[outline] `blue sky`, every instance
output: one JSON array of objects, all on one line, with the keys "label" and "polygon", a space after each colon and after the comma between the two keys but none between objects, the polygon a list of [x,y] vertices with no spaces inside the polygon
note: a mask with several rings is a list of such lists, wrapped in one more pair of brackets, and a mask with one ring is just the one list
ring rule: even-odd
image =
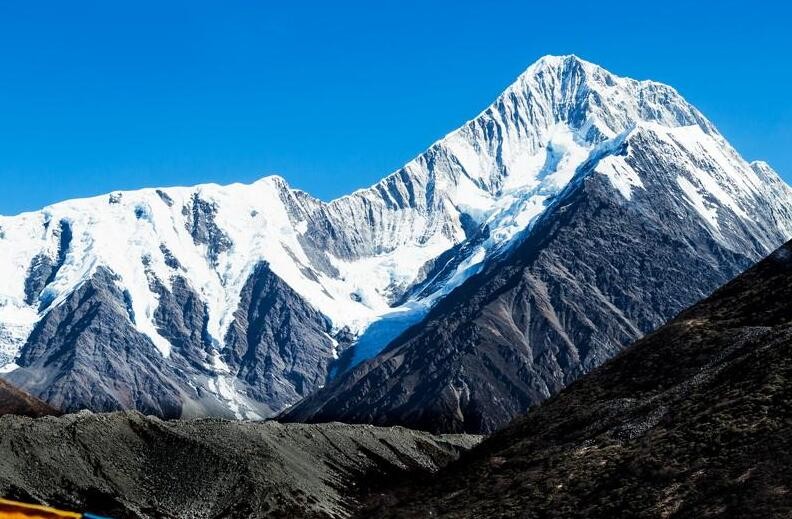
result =
[{"label": "blue sky", "polygon": [[788,181],[792,180],[792,40],[789,36],[792,10],[785,2],[587,2],[373,2],[35,1],[0,2],[0,214],[14,214],[63,199],[137,187],[254,180],[268,173],[280,173],[292,184],[327,200],[370,184],[395,169],[488,105],[520,72],[542,55],[575,53],[618,74],[670,83],[705,113],[747,159],[767,159]]}]

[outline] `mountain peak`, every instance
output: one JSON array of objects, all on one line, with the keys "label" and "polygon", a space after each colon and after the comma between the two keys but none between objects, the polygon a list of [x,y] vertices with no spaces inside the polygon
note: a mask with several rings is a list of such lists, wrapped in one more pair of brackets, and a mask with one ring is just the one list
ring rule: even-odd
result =
[{"label": "mountain peak", "polygon": [[526,70],[526,72],[533,69],[536,70],[544,68],[555,68],[573,66],[578,66],[588,68],[602,68],[597,65],[581,58],[574,54],[556,55],[549,54],[541,57],[532,64]]},{"label": "mountain peak", "polygon": [[613,137],[642,122],[655,123],[670,127],[699,126],[708,135],[718,136],[718,132],[710,122],[672,87],[655,81],[642,81],[614,74],[598,65],[571,54],[543,56],[526,69],[504,92],[488,110],[505,111],[512,120],[529,119],[529,125],[535,128],[543,126],[549,128],[560,123],[567,125],[584,140],[598,142]]},{"label": "mountain peak", "polygon": [[516,82],[529,79],[539,82],[553,79],[579,77],[585,80],[592,80],[613,82],[617,77],[599,65],[581,58],[573,54],[567,55],[547,55],[543,56],[530,65],[518,78]]},{"label": "mountain peak", "polygon": [[766,175],[777,175],[776,171],[775,171],[770,164],[765,161],[761,160],[755,160],[750,162],[751,168],[758,173],[760,172]]}]

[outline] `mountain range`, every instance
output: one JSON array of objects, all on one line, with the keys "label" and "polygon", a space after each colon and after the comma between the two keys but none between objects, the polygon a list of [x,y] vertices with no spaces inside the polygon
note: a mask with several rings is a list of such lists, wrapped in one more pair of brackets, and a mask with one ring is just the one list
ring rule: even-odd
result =
[{"label": "mountain range", "polygon": [[667,85],[619,77],[574,56],[548,56],[534,63],[482,113],[373,186],[327,203],[288,186],[282,177],[267,177],[253,184],[146,189],[58,203],[38,211],[0,219],[0,371],[6,379],[63,411],[133,409],[167,418],[205,416],[256,419],[280,414],[286,420],[400,424],[433,431],[491,432],[613,356],[792,237],[792,191],[765,162],[747,163],[697,109]]},{"label": "mountain range", "polygon": [[789,472],[792,411],[788,398],[792,376],[792,240],[754,267],[550,399],[477,445],[480,437],[465,435],[434,435],[399,427],[335,424],[280,424],[272,422],[209,419],[164,421],[134,412],[95,414],[88,411],[57,417],[0,416],[0,492],[4,497],[72,509],[86,509],[115,517],[434,517],[457,518],[514,517],[541,518],[564,517],[788,517],[792,509]]}]

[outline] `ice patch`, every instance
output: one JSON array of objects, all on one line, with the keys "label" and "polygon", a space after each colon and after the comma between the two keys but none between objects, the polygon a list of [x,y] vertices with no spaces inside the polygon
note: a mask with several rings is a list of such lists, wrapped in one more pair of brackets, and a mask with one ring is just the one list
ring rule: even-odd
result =
[{"label": "ice patch", "polygon": [[16,359],[32,330],[38,317],[37,313],[33,308],[25,305],[23,301],[0,297],[0,366],[6,365]]},{"label": "ice patch", "polygon": [[683,192],[688,203],[702,216],[703,220],[716,230],[720,229],[717,213],[717,206],[707,203],[702,195],[696,187],[685,177],[678,176],[676,180]]},{"label": "ice patch", "polygon": [[596,168],[596,171],[608,177],[614,188],[627,200],[631,200],[633,188],[644,188],[644,185],[637,173],[620,157],[609,156],[600,160]]},{"label": "ice patch", "polygon": [[355,343],[350,368],[366,360],[375,356],[409,327],[417,323],[426,315],[427,306],[411,303],[397,308],[390,312],[383,315],[376,321],[372,323]]},{"label": "ice patch", "polygon": [[9,373],[19,368],[19,366],[12,362],[4,365],[0,365],[0,373]]}]

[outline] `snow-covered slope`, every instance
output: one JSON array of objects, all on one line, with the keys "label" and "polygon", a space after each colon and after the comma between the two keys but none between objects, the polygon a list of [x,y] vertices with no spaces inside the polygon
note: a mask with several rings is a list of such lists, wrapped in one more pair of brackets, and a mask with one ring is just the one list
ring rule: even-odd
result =
[{"label": "snow-covered slope", "polygon": [[[261,415],[253,401],[268,400],[264,413],[289,404],[325,383],[316,372],[308,383],[301,374],[261,391],[249,389],[271,370],[286,369],[278,364],[295,337],[256,337],[260,344],[278,343],[277,363],[269,352],[256,363],[255,374],[242,376],[244,360],[253,356],[250,344],[230,346],[229,329],[239,337],[256,335],[249,321],[256,318],[253,280],[262,264],[291,290],[280,292],[284,301],[297,298],[326,319],[326,326],[315,317],[311,335],[320,334],[316,353],[328,367],[345,347],[349,351],[335,372],[375,355],[408,326],[418,321],[440,299],[520,239],[586,163],[598,159],[597,172],[608,177],[615,191],[628,201],[642,180],[614,150],[638,131],[654,134],[665,153],[677,155],[688,165],[667,181],[676,183],[711,234],[728,249],[757,258],[791,235],[790,190],[766,164],[747,164],[706,119],[671,88],[658,83],[621,78],[573,56],[549,57],[532,64],[489,108],[376,185],[327,203],[290,188],[281,177],[268,177],[250,185],[147,189],[59,203],[36,212],[0,219],[0,370],[28,376],[46,371],[40,355],[23,354],[38,323],[104,268],[112,274],[132,329],[151,342],[166,367],[173,351],[172,320],[163,309],[162,294],[194,293],[199,303],[191,312],[201,312],[200,352],[189,363],[202,374],[185,375],[183,392],[209,393],[240,415],[240,400]],[[738,220],[750,226],[755,242],[747,243],[732,231]],[[293,318],[298,309],[285,303],[273,310]],[[304,360],[285,363],[302,374]],[[251,307],[239,315],[242,300]],[[283,390],[289,398],[270,394]]]}]

